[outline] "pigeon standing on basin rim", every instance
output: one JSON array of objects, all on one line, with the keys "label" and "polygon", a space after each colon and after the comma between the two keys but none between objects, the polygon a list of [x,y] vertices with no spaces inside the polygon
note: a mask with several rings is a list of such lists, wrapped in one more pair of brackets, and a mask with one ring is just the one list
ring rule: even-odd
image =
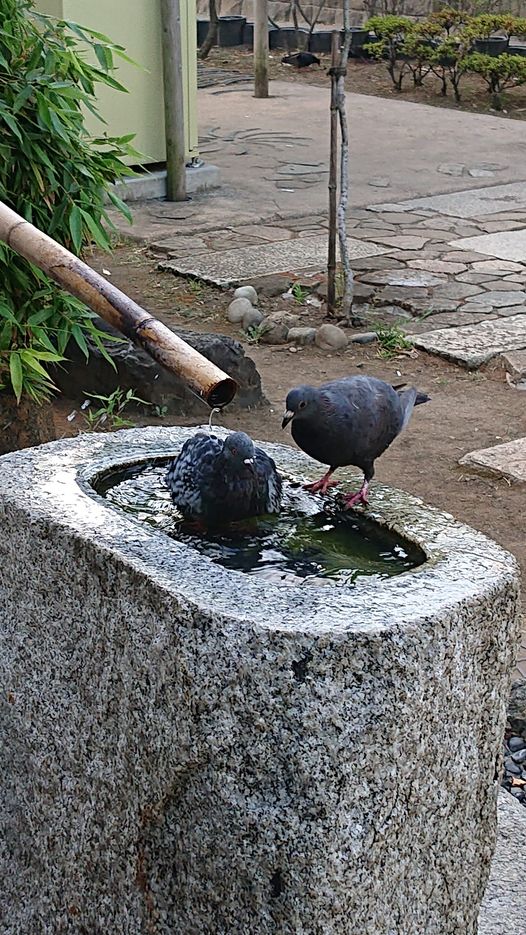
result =
[{"label": "pigeon standing on basin rim", "polygon": [[306,385],[291,389],[286,398],[286,410],[282,423],[282,429],[290,422],[292,437],[301,449],[316,460],[330,467],[319,481],[304,486],[312,492],[325,493],[329,487],[338,483],[330,477],[338,467],[355,466],[364,471],[364,480],[359,493],[345,496],[345,507],[351,507],[360,502],[367,504],[368,486],[374,475],[374,462],[389,446],[409,422],[414,406],[429,401],[429,397],[414,388],[395,387],[377,378],[359,375],[323,383],[319,388]]}]

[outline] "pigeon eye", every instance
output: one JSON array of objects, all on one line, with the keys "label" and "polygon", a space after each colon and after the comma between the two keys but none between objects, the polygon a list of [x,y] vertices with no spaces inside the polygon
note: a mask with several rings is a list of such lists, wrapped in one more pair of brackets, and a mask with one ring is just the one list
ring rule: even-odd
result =
[{"label": "pigeon eye", "polygon": [[306,405],[306,403],[303,399],[302,401],[300,401],[298,409],[304,409]]},{"label": "pigeon eye", "polygon": [[232,449],[231,447],[231,453],[233,454],[237,454],[237,448],[233,447]]}]

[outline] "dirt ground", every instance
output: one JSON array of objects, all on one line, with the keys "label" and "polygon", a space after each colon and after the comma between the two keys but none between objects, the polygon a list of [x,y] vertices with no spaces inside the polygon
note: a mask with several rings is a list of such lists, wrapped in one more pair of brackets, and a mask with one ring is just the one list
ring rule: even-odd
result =
[{"label": "dirt ground", "polygon": [[[309,347],[292,354],[287,347],[254,346],[244,341],[245,351],[257,364],[270,406],[222,416],[219,423],[230,428],[242,428],[257,439],[293,443],[279,425],[288,388],[301,383],[316,383],[345,375],[366,373],[391,381],[413,383],[431,395],[431,402],[417,409],[409,428],[377,462],[377,479],[410,492],[486,533],[517,556],[526,574],[526,538],[524,534],[524,487],[499,479],[469,474],[457,464],[460,456],[474,449],[490,446],[526,435],[525,394],[509,387],[499,372],[471,373],[425,354],[388,360],[379,359],[377,345],[354,346],[342,353],[328,354]],[[198,284],[192,284],[156,269],[156,260],[139,247],[119,247],[112,258],[87,258],[96,268],[110,270],[111,280],[154,314],[169,323],[199,331],[219,332],[244,340],[238,329],[227,322],[224,313],[232,294]],[[55,404],[57,435],[70,435],[79,430],[65,418],[75,406],[63,398]],[[137,414],[132,416],[138,424],[159,423],[160,419]],[[283,299],[262,300],[262,307],[284,307]],[[165,418],[164,424],[190,424],[197,420]],[[311,313],[296,305],[294,310],[310,318]]]},{"label": "dirt ground", "polygon": [[[455,102],[451,88],[445,98],[440,95],[441,81],[435,76],[429,73],[421,87],[414,87],[412,77],[409,73],[404,79],[402,92],[395,91],[385,63],[371,60],[349,59],[346,89],[350,92],[398,99],[473,112],[490,113],[521,119],[526,119],[526,85],[503,92],[503,111],[497,111],[493,108],[491,98],[482,79],[474,75],[464,75],[460,88],[462,98],[460,103]],[[329,55],[319,55],[321,65],[300,70],[281,64],[281,59],[289,53],[283,50],[274,50],[270,55],[270,79],[287,80],[329,87],[330,79],[326,72],[330,66]],[[203,65],[253,75],[253,52],[247,48],[213,48]]]}]

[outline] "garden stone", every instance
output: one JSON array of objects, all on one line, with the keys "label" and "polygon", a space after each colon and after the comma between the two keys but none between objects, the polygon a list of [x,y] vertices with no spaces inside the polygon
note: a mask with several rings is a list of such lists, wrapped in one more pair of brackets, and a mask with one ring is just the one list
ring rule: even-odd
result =
[{"label": "garden stone", "polygon": [[289,328],[300,326],[300,319],[298,315],[287,310],[278,310],[265,317],[265,324],[273,325],[283,325]]},{"label": "garden stone", "polygon": [[275,274],[260,277],[252,280],[254,289],[255,288],[259,296],[274,297],[280,296],[289,289],[291,281],[291,275]]},{"label": "garden stone", "polygon": [[[202,417],[206,404],[189,389],[185,382],[153,360],[143,349],[134,345],[103,320],[96,318],[95,322],[99,330],[120,338],[119,342],[104,342],[105,349],[115,364],[116,370],[105,359],[98,348],[88,339],[90,354],[88,363],[74,340],[70,341],[67,348],[67,359],[53,370],[53,380],[66,397],[83,400],[91,393],[109,395],[118,387],[134,390],[137,396],[155,405],[165,406],[170,414],[196,414]],[[262,391],[261,378],[252,359],[246,356],[242,343],[225,335],[200,333],[173,328],[171,330],[233,378],[238,383],[238,391],[229,407],[244,408],[256,406],[266,401]]]},{"label": "garden stone", "polygon": [[230,322],[234,324],[238,324],[242,322],[245,315],[253,309],[252,303],[250,302],[248,298],[241,297],[235,299],[229,304],[227,312],[227,317]]},{"label": "garden stone", "polygon": [[258,305],[258,296],[257,292],[253,286],[249,285],[237,287],[234,293],[234,299],[242,298],[246,298],[250,301],[252,305]]},{"label": "garden stone", "polygon": [[526,736],[526,679],[521,679],[514,682],[511,687],[510,696],[507,713],[508,721],[512,729],[518,733]]},{"label": "garden stone", "polygon": [[465,264],[460,263],[446,262],[442,260],[424,259],[426,260],[418,259],[408,261],[408,268],[420,270],[429,273],[458,274],[463,272],[468,269]]},{"label": "garden stone", "polygon": [[484,288],[491,291],[513,292],[513,291],[517,292],[524,289],[524,284],[504,279],[498,279],[496,280],[489,280],[484,283]]},{"label": "garden stone", "polygon": [[[433,291],[433,297],[440,298],[462,299],[474,296],[482,292],[481,288],[475,285],[453,281],[439,287]],[[490,300],[485,304],[491,304]]]},{"label": "garden stone", "polygon": [[520,765],[526,761],[526,749],[521,749],[512,753],[512,757],[513,762]]},{"label": "garden stone", "polygon": [[289,328],[282,322],[269,322],[268,318],[265,318],[261,324],[261,331],[260,342],[264,344],[274,345],[287,344]]},{"label": "garden stone", "polygon": [[258,309],[252,308],[246,312],[243,317],[242,324],[243,330],[247,331],[250,328],[256,327],[260,325],[263,320],[263,315]]},{"label": "garden stone", "polygon": [[328,324],[323,324],[317,330],[315,342],[318,347],[323,350],[342,350],[346,348],[348,344],[348,338],[344,330],[336,325]]},{"label": "garden stone", "polygon": [[316,329],[311,327],[291,327],[288,332],[287,340],[295,343],[301,346],[309,345],[314,343],[316,335]]},{"label": "garden stone", "polygon": [[352,343],[363,344],[363,345],[373,343],[378,340],[378,336],[376,332],[363,332],[365,333],[354,334],[349,337],[349,341]]},{"label": "garden stone", "polygon": [[[1,849],[2,904],[10,935],[154,932],[158,935],[316,933],[327,935],[474,935],[496,837],[495,763],[500,763],[508,686],[518,632],[518,571],[514,559],[486,537],[402,492],[374,483],[369,515],[420,545],[428,559],[416,572],[381,580],[362,578],[351,587],[285,587],[220,566],[186,545],[110,506],[92,487],[111,469],[175,456],[196,426],[85,434],[4,458],[0,475],[2,595],[0,678],[5,690],[0,728],[3,755],[0,806],[9,846]],[[319,466],[293,448],[263,443],[284,476],[308,481],[319,477]],[[357,473],[344,471],[341,480],[354,486]]]},{"label": "garden stone", "polygon": [[523,750],[526,746],[526,741],[522,737],[518,736],[513,736],[508,739],[507,744],[511,752],[514,753],[520,750]]},{"label": "garden stone", "polygon": [[498,260],[489,260],[485,259],[473,263],[472,270],[475,272],[487,272],[499,275],[505,272],[525,272],[526,268],[523,264],[512,261]]}]

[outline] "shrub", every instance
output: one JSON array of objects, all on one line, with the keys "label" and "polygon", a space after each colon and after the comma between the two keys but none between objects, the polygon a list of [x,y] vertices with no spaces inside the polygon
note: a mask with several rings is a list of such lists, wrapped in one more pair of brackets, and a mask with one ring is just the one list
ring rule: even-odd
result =
[{"label": "shrub", "polygon": [[403,60],[403,45],[406,38],[414,29],[414,23],[407,17],[395,15],[373,16],[364,26],[376,35],[378,42],[370,43],[365,46],[376,59],[387,59],[387,68],[396,90],[402,90],[403,79],[409,68],[406,60]]},{"label": "shrub", "polygon": [[[121,160],[135,151],[130,148],[131,138],[91,137],[84,126],[83,106],[96,114],[96,84],[102,83],[122,91],[126,90],[113,78],[114,55],[124,56],[123,49],[95,31],[34,14],[30,0],[3,0],[0,41],[0,200],[78,255],[91,242],[107,250],[110,245],[104,225],[111,225],[105,206],[105,193],[119,210],[129,218],[128,208],[109,189],[109,184],[132,173]],[[60,291],[39,269],[25,261],[6,246],[0,243],[0,390],[12,391],[19,401],[23,392],[39,403],[55,390],[46,368],[47,363],[62,359],[71,338],[88,357],[86,334],[106,353],[92,315],[81,303]],[[84,55],[86,47],[95,54],[97,65],[90,64]]]},{"label": "shrub", "polygon": [[506,89],[519,86],[526,83],[526,61],[525,57],[505,54],[496,57],[480,53],[472,53],[465,61],[465,69],[480,75],[486,84],[493,99],[493,106],[498,110],[502,110],[502,94]]}]

